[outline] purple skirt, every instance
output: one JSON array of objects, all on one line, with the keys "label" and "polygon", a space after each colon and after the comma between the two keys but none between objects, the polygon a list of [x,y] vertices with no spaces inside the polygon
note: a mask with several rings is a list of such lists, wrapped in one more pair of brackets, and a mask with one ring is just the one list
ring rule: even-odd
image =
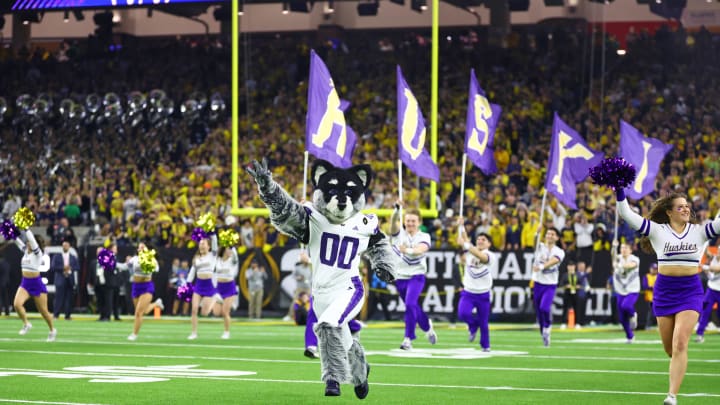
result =
[{"label": "purple skirt", "polygon": [[202,297],[211,297],[217,293],[217,289],[213,286],[212,279],[196,279],[194,289],[194,294],[197,294]]},{"label": "purple skirt", "polygon": [[670,316],[685,310],[692,310],[701,313],[704,293],[701,281],[698,275],[675,277],[658,274],[656,281],[653,288],[653,311],[656,316]]},{"label": "purple skirt", "polygon": [[44,293],[47,294],[47,289],[45,285],[42,281],[41,277],[29,278],[23,277],[21,282],[20,287],[24,288],[32,297],[37,297]]},{"label": "purple skirt", "polygon": [[238,295],[238,290],[237,286],[234,281],[227,282],[217,282],[217,290],[223,299],[237,295]]},{"label": "purple skirt", "polygon": [[132,298],[136,298],[144,294],[148,293],[153,295],[155,290],[154,285],[152,281],[147,281],[145,282],[136,282],[132,283]]}]

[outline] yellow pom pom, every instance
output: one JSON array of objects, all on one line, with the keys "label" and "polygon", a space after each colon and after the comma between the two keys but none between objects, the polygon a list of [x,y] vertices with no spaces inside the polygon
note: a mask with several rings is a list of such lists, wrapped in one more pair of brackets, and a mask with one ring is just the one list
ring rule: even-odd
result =
[{"label": "yellow pom pom", "polygon": [[238,249],[238,254],[240,254],[241,255],[246,253],[247,249],[247,247],[245,246],[240,246]]},{"label": "yellow pom pom", "polygon": [[200,216],[200,218],[196,221],[196,225],[201,228],[206,232],[210,232],[214,231],[216,223],[216,219],[212,213],[208,212]]},{"label": "yellow pom pom", "polygon": [[240,237],[238,233],[232,229],[227,229],[220,231],[218,235],[219,241],[220,246],[226,247],[230,247],[235,246],[239,243]]},{"label": "yellow pom pom", "polygon": [[32,226],[35,221],[35,217],[33,213],[30,209],[26,207],[22,207],[14,214],[13,219],[14,224],[21,230],[26,230]]},{"label": "yellow pom pom", "polygon": [[139,253],[139,259],[141,271],[146,274],[150,274],[154,272],[156,268],[155,263],[156,263],[155,258],[156,252],[154,249],[150,250],[146,249]]},{"label": "yellow pom pom", "polygon": [[272,248],[273,247],[269,244],[264,244],[262,250],[266,253],[270,252],[270,251]]}]

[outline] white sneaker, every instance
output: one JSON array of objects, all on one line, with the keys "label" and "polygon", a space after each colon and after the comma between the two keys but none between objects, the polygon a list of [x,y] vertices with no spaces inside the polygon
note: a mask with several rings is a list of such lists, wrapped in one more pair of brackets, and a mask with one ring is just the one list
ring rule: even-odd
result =
[{"label": "white sneaker", "polygon": [[165,308],[165,307],[161,298],[159,298],[154,302],[156,306],[160,308],[162,312]]},{"label": "white sneaker", "polygon": [[198,336],[196,332],[192,332],[187,338],[189,340],[194,340],[198,338]]},{"label": "white sneaker", "polygon": [[128,341],[136,341],[138,336],[139,335],[137,335],[133,333],[131,333],[127,338]]},{"label": "white sneaker", "polygon": [[675,396],[670,394],[668,394],[663,403],[663,405],[677,405],[677,400]]},{"label": "white sneaker", "polygon": [[403,341],[400,346],[400,349],[405,350],[411,350],[412,348],[411,340],[407,337],[403,339]]},{"label": "white sneaker", "polygon": [[19,332],[19,335],[23,335],[27,334],[32,327],[32,324],[28,322],[29,323],[24,324],[22,328]]},{"label": "white sneaker", "polygon": [[637,326],[637,313],[633,313],[635,314],[630,318],[629,325],[630,329],[632,330],[636,330]]},{"label": "white sneaker", "polygon": [[289,315],[285,315],[282,319],[284,322],[288,322],[291,321],[291,317]]},{"label": "white sneaker", "polygon": [[694,341],[697,343],[704,343],[704,335],[698,335],[695,339]]},{"label": "white sneaker", "polygon": [[56,338],[57,333],[57,329],[52,329],[49,333],[47,340],[47,342],[54,342]]},{"label": "white sneaker", "polygon": [[635,341],[635,337],[631,337],[633,338],[630,338],[626,340],[626,344],[633,344]]},{"label": "white sneaker", "polygon": [[426,333],[429,342],[434,346],[437,342],[437,335],[434,330],[433,327],[432,321],[429,321],[429,329]]},{"label": "white sneaker", "polygon": [[560,325],[560,329],[563,330],[565,330],[567,327],[568,326],[564,323]]},{"label": "white sneaker", "polygon": [[229,331],[225,331],[221,336],[222,337],[220,338],[225,340],[230,339],[230,333]]},{"label": "white sneaker", "polygon": [[575,327],[575,329],[580,330],[578,329],[582,329],[582,326],[580,324],[576,324]]},{"label": "white sneaker", "polygon": [[312,359],[319,358],[320,358],[319,351],[318,353],[318,348],[315,346],[308,346],[304,352],[304,356],[305,356]]}]

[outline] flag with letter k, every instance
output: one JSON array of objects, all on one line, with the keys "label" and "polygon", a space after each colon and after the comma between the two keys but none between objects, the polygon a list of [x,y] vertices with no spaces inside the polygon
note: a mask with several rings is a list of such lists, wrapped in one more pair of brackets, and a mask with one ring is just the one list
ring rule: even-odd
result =
[{"label": "flag with letter k", "polygon": [[547,175],[545,184],[546,190],[556,196],[559,201],[569,207],[577,210],[576,199],[576,184],[582,182],[589,174],[589,169],[597,165],[603,159],[603,154],[592,149],[587,145],[580,135],[561,120],[555,112],[554,119],[551,146],[549,155]]},{"label": "flag with letter k", "polygon": [[637,175],[635,180],[631,186],[626,189],[627,196],[634,199],[639,199],[653,191],[655,187],[655,179],[660,169],[660,165],[666,154],[672,149],[672,145],[666,144],[659,140],[645,137],[642,133],[627,122],[621,120],[620,125],[620,145],[619,152],[620,156],[637,168]]},{"label": "flag with letter k", "polygon": [[317,158],[326,160],[337,167],[346,168],[352,165],[352,157],[356,143],[357,137],[353,130],[346,124],[344,113],[349,103],[342,101],[338,95],[328,69],[320,57],[312,49],[311,53],[310,74],[308,92],[308,107],[306,121],[306,150]]},{"label": "flag with letter k", "polygon": [[425,122],[417,101],[404,78],[400,66],[397,66],[397,94],[398,116],[398,143],[400,160],[412,170],[416,175],[439,182],[439,169],[428,152],[425,148],[426,130]]}]

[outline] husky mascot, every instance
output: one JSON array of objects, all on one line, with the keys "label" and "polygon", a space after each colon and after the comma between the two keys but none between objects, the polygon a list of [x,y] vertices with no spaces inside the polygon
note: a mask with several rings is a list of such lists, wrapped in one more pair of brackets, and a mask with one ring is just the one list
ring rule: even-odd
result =
[{"label": "husky mascot", "polygon": [[326,383],[325,396],[340,396],[340,383],[352,382],[357,398],[364,399],[369,393],[368,378],[370,367],[366,360],[363,347],[351,334],[348,324],[361,310],[364,299],[363,283],[359,271],[359,265],[363,252],[369,260],[372,268],[380,278],[389,281],[393,281],[392,254],[386,237],[379,229],[378,218],[374,215],[366,215],[361,212],[365,204],[365,193],[372,179],[372,171],[369,165],[359,165],[344,169],[338,168],[323,160],[316,161],[312,167],[311,174],[314,190],[311,202],[298,203],[273,178],[264,159],[263,163],[254,160],[246,170],[255,180],[258,185],[261,198],[270,211],[270,220],[277,229],[307,245],[311,258],[313,273],[312,282],[313,304],[318,320],[314,327],[318,340],[321,364],[321,378]]}]

